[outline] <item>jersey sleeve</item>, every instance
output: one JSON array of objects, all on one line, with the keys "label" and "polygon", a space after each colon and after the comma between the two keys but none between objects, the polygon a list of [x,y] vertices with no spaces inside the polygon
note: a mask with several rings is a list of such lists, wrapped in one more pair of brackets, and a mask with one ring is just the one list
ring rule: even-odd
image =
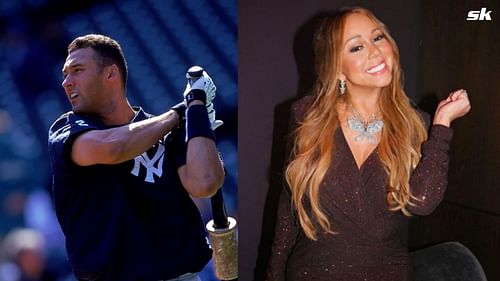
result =
[{"label": "jersey sleeve", "polygon": [[98,127],[88,118],[74,114],[70,112],[63,115],[58,119],[54,123],[49,130],[48,144],[49,148],[49,152],[53,166],[68,165],[66,164],[72,163],[71,158],[71,148],[74,140],[81,134],[87,131],[98,129]]}]

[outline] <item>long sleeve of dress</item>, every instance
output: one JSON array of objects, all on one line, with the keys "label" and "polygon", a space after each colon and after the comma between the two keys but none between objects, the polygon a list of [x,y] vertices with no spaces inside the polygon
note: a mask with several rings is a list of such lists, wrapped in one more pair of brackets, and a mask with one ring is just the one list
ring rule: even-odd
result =
[{"label": "long sleeve of dress", "polygon": [[[297,216],[292,207],[292,204],[290,190],[286,187],[282,188],[278,205],[277,220],[269,265],[267,271],[266,281],[282,281],[286,280],[286,267],[289,256],[296,242],[300,227],[299,225]],[[293,104],[291,108],[290,127],[291,133],[296,128],[298,123],[302,120],[307,109],[312,102],[312,96],[306,96],[306,97]],[[287,150],[291,150],[292,145],[290,142]]]},{"label": "long sleeve of dress", "polygon": [[416,168],[413,172],[410,181],[410,190],[417,200],[411,200],[415,205],[408,208],[413,214],[422,215],[430,214],[439,204],[442,200],[446,189],[449,163],[449,153],[450,145],[453,134],[452,129],[441,125],[432,125],[428,138],[422,145],[421,149],[422,157]]},{"label": "long sleeve of dress", "polygon": [[298,234],[298,224],[296,216],[293,212],[291,204],[291,198],[288,189],[284,188],[281,193],[278,208],[277,220],[269,265],[266,278],[267,281],[282,281],[286,280],[286,265],[290,254],[295,244]]}]

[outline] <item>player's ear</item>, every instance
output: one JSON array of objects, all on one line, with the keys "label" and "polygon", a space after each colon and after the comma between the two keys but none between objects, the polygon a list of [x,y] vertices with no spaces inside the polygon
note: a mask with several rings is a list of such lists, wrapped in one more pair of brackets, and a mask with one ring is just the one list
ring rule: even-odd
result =
[{"label": "player's ear", "polygon": [[106,67],[106,77],[107,79],[112,81],[113,80],[118,80],[120,76],[119,70],[116,64],[112,64]]}]

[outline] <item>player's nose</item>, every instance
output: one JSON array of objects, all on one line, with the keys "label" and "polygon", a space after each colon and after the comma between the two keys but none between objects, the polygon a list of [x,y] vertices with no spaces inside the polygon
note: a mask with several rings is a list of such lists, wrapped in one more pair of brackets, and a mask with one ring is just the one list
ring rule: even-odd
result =
[{"label": "player's nose", "polygon": [[73,86],[73,80],[72,80],[70,75],[67,75],[62,82],[62,87],[66,89],[67,88]]}]

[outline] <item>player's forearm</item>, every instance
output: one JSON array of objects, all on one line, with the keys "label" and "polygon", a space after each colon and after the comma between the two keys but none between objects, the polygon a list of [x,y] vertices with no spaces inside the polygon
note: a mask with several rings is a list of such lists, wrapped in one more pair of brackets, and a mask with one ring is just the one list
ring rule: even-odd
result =
[{"label": "player's forearm", "polygon": [[141,121],[132,123],[127,126],[119,127],[114,135],[118,140],[115,144],[115,162],[120,163],[134,158],[148,150],[162,138],[178,124],[178,115],[173,111],[171,110],[158,116]]},{"label": "player's forearm", "polygon": [[76,139],[72,148],[72,159],[77,164],[83,166],[98,164],[116,164],[132,159],[146,151],[178,124],[178,117],[174,110],[170,110],[164,114],[127,125],[104,130],[93,130],[83,134]]},{"label": "player's forearm", "polygon": [[211,139],[203,137],[197,137],[190,140],[188,143],[186,162],[184,169],[185,176],[180,178],[186,180],[182,182],[186,189],[192,196],[199,197],[210,197],[222,186],[224,179],[224,172],[222,166],[214,141]]}]

